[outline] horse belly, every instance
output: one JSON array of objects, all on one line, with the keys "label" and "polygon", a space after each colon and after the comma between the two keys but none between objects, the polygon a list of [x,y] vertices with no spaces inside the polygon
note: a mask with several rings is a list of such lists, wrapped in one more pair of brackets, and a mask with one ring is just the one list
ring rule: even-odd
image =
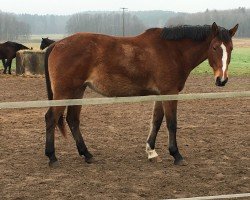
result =
[{"label": "horse belly", "polygon": [[110,97],[114,97],[133,96],[140,96],[158,94],[158,90],[156,88],[152,87],[148,87],[148,85],[144,83],[143,84],[139,84],[134,82],[131,79],[117,75],[103,74],[91,78],[85,82],[87,86],[96,92],[102,95]]},{"label": "horse belly", "polygon": [[0,49],[0,59],[6,59],[6,56],[4,52]]}]

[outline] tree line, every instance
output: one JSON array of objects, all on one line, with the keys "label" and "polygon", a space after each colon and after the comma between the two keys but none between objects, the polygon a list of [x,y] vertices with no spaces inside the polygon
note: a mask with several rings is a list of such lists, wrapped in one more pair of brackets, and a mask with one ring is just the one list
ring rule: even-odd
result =
[{"label": "tree line", "polygon": [[227,28],[231,28],[238,23],[239,24],[239,28],[237,32],[237,37],[250,37],[250,9],[248,9],[240,7],[241,8],[230,10],[221,11],[213,10],[207,10],[204,12],[189,14],[183,13],[169,19],[165,25],[166,26],[184,25],[185,24],[194,25],[198,25],[211,24],[215,22],[220,26]]},{"label": "tree line", "polygon": [[15,40],[24,39],[28,39],[29,35],[31,34],[30,25],[24,22],[18,20],[16,16],[13,14],[5,13],[0,11],[0,40],[6,41],[7,40]]},{"label": "tree line", "polygon": [[70,17],[69,15],[64,15],[66,16],[60,15],[40,15],[34,14],[36,15],[26,14],[21,14],[17,15],[17,17],[19,20],[24,22],[30,25],[31,29],[31,33],[34,34],[38,35],[39,34],[63,34],[65,33],[65,29],[66,23]]},{"label": "tree line", "polygon": [[[222,11],[214,10],[208,10],[208,9],[204,12],[200,12],[191,14],[185,13],[177,13],[166,11],[150,11],[128,12],[125,17],[125,26],[127,29],[126,35],[135,35],[143,31],[148,28],[153,27],[173,26],[178,25],[203,25],[207,24],[211,25],[214,21],[220,26],[227,28],[231,28],[237,24],[239,24],[239,28],[237,32],[237,37],[250,37],[250,10],[243,7],[239,7],[238,9],[226,10]],[[107,12],[109,13],[92,12],[94,13],[83,13],[72,15],[69,19],[66,27],[67,33],[72,33],[81,31],[98,32],[115,35],[122,35],[121,31],[122,21],[122,15],[117,12],[115,13]],[[165,24],[161,22],[165,20]]]},{"label": "tree line", "polygon": [[[85,13],[80,13],[72,15],[67,22],[66,26],[66,30],[68,34],[71,34],[77,32],[93,32],[106,34],[119,36],[123,35],[123,15],[115,12],[111,12],[113,13],[91,13],[93,14]],[[145,30],[145,27],[143,23],[134,15],[129,14],[131,13],[126,13],[124,16],[124,34],[128,36],[135,35],[139,34]]]},{"label": "tree line", "polygon": [[[28,39],[31,34],[71,34],[77,32],[95,32],[113,35],[123,35],[123,17],[122,12],[110,12],[92,11],[63,16],[55,15],[41,15],[19,14],[19,15],[8,13],[0,12],[0,40],[19,40]],[[180,25],[184,24],[195,25],[211,24],[215,22],[219,25],[229,29],[237,23],[240,25],[237,33],[237,37],[250,37],[250,9],[242,8],[237,8],[239,9],[221,11],[213,10],[207,10],[204,12],[195,13],[191,14],[166,11],[139,11],[125,12],[125,35],[136,35],[142,32],[147,28]]]}]

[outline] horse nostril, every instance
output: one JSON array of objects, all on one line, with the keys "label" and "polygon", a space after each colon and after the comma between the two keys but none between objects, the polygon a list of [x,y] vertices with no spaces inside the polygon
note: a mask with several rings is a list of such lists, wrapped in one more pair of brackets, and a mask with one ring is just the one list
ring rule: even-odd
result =
[{"label": "horse nostril", "polygon": [[228,81],[228,76],[223,82],[224,86]]},{"label": "horse nostril", "polygon": [[215,82],[216,86],[221,86],[219,87],[226,86],[224,85],[228,82],[228,78],[227,78],[223,81],[222,82],[220,77],[217,77],[216,80],[216,84]]},{"label": "horse nostril", "polygon": [[215,85],[217,86],[221,86],[221,81],[220,77],[217,77],[216,80]]}]

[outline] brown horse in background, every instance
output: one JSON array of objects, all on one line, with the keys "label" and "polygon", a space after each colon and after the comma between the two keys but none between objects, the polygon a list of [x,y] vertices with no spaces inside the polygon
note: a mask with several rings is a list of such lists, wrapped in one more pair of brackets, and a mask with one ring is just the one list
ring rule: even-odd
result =
[{"label": "brown horse in background", "polygon": [[[227,71],[231,56],[231,52],[233,48],[232,37],[237,31],[238,25],[229,30],[217,26],[215,22],[212,26],[180,26],[168,28],[156,28],[150,29],[142,34],[135,37],[114,37],[105,35],[88,33],[77,33],[53,44],[46,50],[45,68],[48,98],[53,100],[82,98],[86,87],[88,87],[105,96],[114,97],[145,95],[157,95],[178,94],[184,87],[184,85],[191,71],[202,62],[207,59],[213,69],[215,78],[215,82],[217,86],[224,86],[228,80]],[[176,140],[177,120],[177,101],[166,101],[164,102],[155,102],[153,112],[151,129],[146,144],[146,150],[149,159],[156,159],[160,160],[155,150],[155,141],[164,116],[165,116],[169,133],[169,149],[170,153],[174,158],[174,163],[178,165],[184,165],[185,163],[178,149]],[[45,116],[46,124],[46,144],[45,153],[49,158],[49,165],[54,166],[58,165],[57,159],[55,154],[54,139],[54,135],[55,127],[58,126],[61,132],[65,135],[65,129],[63,117],[66,106],[49,108]],[[81,106],[68,106],[66,120],[76,142],[79,154],[85,157],[85,161],[89,163],[92,162],[92,155],[87,149],[79,128]]]},{"label": "brown horse in background", "polygon": [[[7,42],[0,44],[0,59],[2,59],[2,64],[3,62],[4,69],[3,73],[6,74],[8,67],[8,73],[11,74],[11,68],[12,60],[16,57],[16,53],[17,51],[25,49],[29,49],[29,48],[21,44],[14,42],[7,41]],[[6,61],[7,58],[7,63]]]},{"label": "brown horse in background", "polygon": [[49,39],[48,40],[48,36],[47,38],[42,38],[42,40],[40,46],[40,50],[44,50],[46,48],[50,45],[54,43],[56,41]]}]

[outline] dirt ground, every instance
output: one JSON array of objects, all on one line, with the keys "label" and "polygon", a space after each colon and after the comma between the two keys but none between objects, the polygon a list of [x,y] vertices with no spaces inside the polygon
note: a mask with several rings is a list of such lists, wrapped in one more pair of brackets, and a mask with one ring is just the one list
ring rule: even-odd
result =
[{"label": "dirt ground", "polygon": [[[164,161],[160,163],[152,163],[148,161],[145,151],[145,142],[149,131],[152,108],[152,103],[143,103],[111,105],[87,106],[83,108],[81,116],[81,129],[89,149],[95,157],[96,161],[94,164],[86,164],[78,154],[73,140],[69,132],[67,140],[57,133],[56,138],[56,151],[60,164],[60,168],[52,169],[48,167],[48,160],[44,153],[45,130],[44,115],[47,109],[26,109],[0,110],[0,199],[122,199],[160,199],[241,193],[249,192],[250,186],[250,155],[250,106],[249,98],[237,98],[233,99],[227,99],[180,101],[178,109],[178,141],[180,150],[189,164],[185,166],[174,166],[172,157],[168,154],[166,126],[164,122],[157,139],[156,149]],[[0,75],[0,102],[10,101],[41,100],[46,100],[45,83],[44,78],[28,78],[11,75]],[[193,76],[189,78],[183,93],[238,91],[250,90],[250,77],[231,77],[228,84],[223,88],[215,87],[212,76]],[[98,96],[87,89],[85,97],[96,97]]]}]

